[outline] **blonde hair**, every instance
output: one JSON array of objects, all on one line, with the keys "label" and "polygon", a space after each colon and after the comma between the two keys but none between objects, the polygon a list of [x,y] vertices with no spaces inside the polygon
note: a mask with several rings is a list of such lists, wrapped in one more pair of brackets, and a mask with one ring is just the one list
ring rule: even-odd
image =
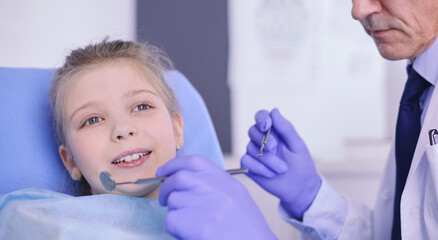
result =
[{"label": "blonde hair", "polygon": [[164,102],[170,114],[173,116],[178,112],[177,107],[177,102],[173,92],[164,81],[163,74],[165,71],[173,69],[173,64],[164,52],[160,49],[146,42],[140,43],[119,40],[111,41],[106,39],[101,42],[96,44],[91,44],[83,48],[76,49],[67,57],[63,66],[56,71],[52,84],[50,92],[50,99],[54,115],[57,138],[59,144],[65,144],[65,135],[62,115],[64,106],[65,94],[70,83],[81,73],[89,69],[100,65],[106,63],[119,60],[128,60],[137,66],[151,82]]}]

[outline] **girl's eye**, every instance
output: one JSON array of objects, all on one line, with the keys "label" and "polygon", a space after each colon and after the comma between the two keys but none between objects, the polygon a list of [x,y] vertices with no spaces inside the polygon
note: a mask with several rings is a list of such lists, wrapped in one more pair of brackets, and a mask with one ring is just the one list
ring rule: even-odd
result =
[{"label": "girl's eye", "polygon": [[84,126],[91,125],[99,122],[103,120],[102,118],[98,117],[92,117],[88,119],[87,119],[83,125]]},{"label": "girl's eye", "polygon": [[141,104],[137,105],[136,107],[134,107],[133,111],[142,111],[146,110],[150,108],[150,106],[146,104]]}]

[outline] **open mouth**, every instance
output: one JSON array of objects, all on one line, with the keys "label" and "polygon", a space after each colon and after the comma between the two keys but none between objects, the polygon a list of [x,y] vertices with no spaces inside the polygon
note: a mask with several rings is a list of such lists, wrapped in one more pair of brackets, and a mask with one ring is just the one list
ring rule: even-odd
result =
[{"label": "open mouth", "polygon": [[117,159],[110,163],[114,164],[127,163],[128,163],[139,159],[152,153],[150,152],[152,151],[147,151],[149,152],[137,153],[136,153],[124,156],[119,159]]}]

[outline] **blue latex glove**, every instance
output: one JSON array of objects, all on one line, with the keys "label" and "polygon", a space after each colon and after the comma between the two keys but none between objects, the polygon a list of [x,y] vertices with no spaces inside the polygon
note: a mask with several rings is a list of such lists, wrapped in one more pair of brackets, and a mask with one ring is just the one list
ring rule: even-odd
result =
[{"label": "blue latex glove", "polygon": [[162,206],[168,206],[165,225],[168,233],[179,239],[276,239],[267,224],[256,204],[250,196],[246,188],[237,180],[229,174],[208,160],[199,156],[186,156],[174,158],[158,169],[156,175],[159,177],[168,176],[161,186],[159,194],[159,201]]},{"label": "blue latex glove", "polygon": [[[279,198],[284,209],[293,217],[298,219],[302,218],[303,214],[311,205],[321,185],[321,177],[317,172],[311,156],[305,144],[289,121],[283,117],[277,109],[273,109],[270,114],[267,110],[262,110],[257,113],[255,117],[256,124],[249,129],[249,135],[251,140],[247,146],[247,151],[241,160],[241,167],[249,169],[248,176],[266,190]],[[271,127],[271,133],[267,140],[262,156],[256,156],[260,151],[261,143],[264,135]]]}]

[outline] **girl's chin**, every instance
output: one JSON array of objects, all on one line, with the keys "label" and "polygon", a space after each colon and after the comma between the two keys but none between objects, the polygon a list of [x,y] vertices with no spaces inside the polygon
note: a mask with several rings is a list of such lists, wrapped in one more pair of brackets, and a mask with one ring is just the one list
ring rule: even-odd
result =
[{"label": "girl's chin", "polygon": [[117,188],[111,193],[115,194],[131,196],[142,197],[156,199],[158,199],[159,188],[161,184],[162,183],[157,183],[155,184],[138,184],[140,185],[133,184],[121,186],[121,185],[117,186]]}]

